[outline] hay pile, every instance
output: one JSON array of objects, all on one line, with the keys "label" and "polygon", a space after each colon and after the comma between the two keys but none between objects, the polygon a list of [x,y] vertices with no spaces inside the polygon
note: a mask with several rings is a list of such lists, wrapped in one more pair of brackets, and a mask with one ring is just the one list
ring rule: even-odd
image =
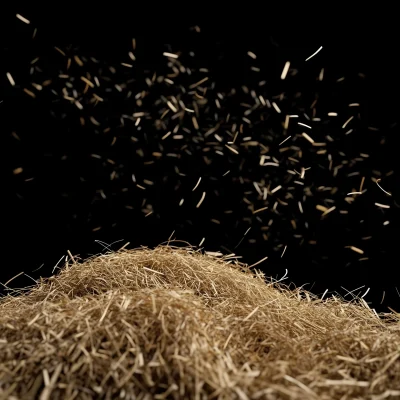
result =
[{"label": "hay pile", "polygon": [[205,255],[192,249],[161,246],[155,249],[124,250],[94,257],[82,263],[75,261],[64,268],[59,274],[41,282],[29,292],[15,297],[8,296],[0,300],[0,398],[15,399],[221,399],[400,399],[400,325],[397,319],[380,319],[363,301],[353,305],[336,298],[322,301],[299,289],[292,291],[274,282],[267,282],[261,273],[256,273],[231,258]]}]

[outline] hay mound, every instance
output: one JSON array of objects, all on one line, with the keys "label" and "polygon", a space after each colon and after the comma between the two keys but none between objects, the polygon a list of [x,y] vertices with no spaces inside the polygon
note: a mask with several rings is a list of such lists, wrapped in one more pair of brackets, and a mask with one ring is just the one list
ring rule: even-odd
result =
[{"label": "hay mound", "polygon": [[356,304],[346,303],[336,298],[322,301],[299,289],[292,291],[274,282],[267,282],[261,273],[254,274],[246,266],[226,257],[204,255],[190,248],[180,249],[160,245],[157,249],[124,250],[94,257],[82,263],[75,262],[66,266],[59,274],[41,282],[28,293],[0,299],[0,398],[17,399],[185,399],[373,399],[400,398],[400,325],[398,319],[382,320],[362,301]]}]

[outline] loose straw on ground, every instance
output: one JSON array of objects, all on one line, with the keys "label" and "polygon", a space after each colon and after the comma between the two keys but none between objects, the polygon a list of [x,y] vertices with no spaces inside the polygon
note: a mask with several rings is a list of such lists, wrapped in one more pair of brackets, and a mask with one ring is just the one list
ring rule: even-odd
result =
[{"label": "loose straw on ground", "polygon": [[70,255],[68,264],[56,275],[40,282],[30,290],[0,299],[0,398],[15,399],[234,399],[343,399],[400,399],[400,325],[395,313],[379,318],[362,298],[349,303],[336,297],[322,300],[300,289],[291,290],[232,258],[203,254],[189,247],[160,246],[153,250],[145,248],[107,253],[82,262]]}]

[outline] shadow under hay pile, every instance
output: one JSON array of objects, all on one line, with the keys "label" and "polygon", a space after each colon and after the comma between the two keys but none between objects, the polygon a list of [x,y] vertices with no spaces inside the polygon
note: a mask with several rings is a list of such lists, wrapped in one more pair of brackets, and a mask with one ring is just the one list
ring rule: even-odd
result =
[{"label": "shadow under hay pile", "polygon": [[373,399],[400,398],[400,323],[395,316],[380,318],[362,300],[352,304],[335,298],[322,301],[299,289],[293,291],[273,281],[267,281],[259,271],[255,273],[233,259],[206,255],[192,249],[161,246],[154,249],[123,250],[67,265],[59,274],[41,282],[29,292],[0,299],[0,398],[17,399],[110,399],[114,398],[137,399]]}]

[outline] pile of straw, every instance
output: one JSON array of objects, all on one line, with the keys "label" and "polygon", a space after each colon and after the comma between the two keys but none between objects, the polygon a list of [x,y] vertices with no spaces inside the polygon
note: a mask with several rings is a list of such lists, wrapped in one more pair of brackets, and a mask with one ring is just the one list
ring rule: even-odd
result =
[{"label": "pile of straw", "polygon": [[259,271],[255,273],[232,258],[203,254],[191,248],[161,246],[154,249],[123,250],[94,257],[81,263],[73,259],[59,274],[39,283],[27,293],[0,299],[0,398],[11,399],[229,399],[400,399],[400,325],[398,318],[379,318],[363,300],[351,304],[335,297],[322,301],[301,289],[291,290],[275,282],[268,282]]}]

